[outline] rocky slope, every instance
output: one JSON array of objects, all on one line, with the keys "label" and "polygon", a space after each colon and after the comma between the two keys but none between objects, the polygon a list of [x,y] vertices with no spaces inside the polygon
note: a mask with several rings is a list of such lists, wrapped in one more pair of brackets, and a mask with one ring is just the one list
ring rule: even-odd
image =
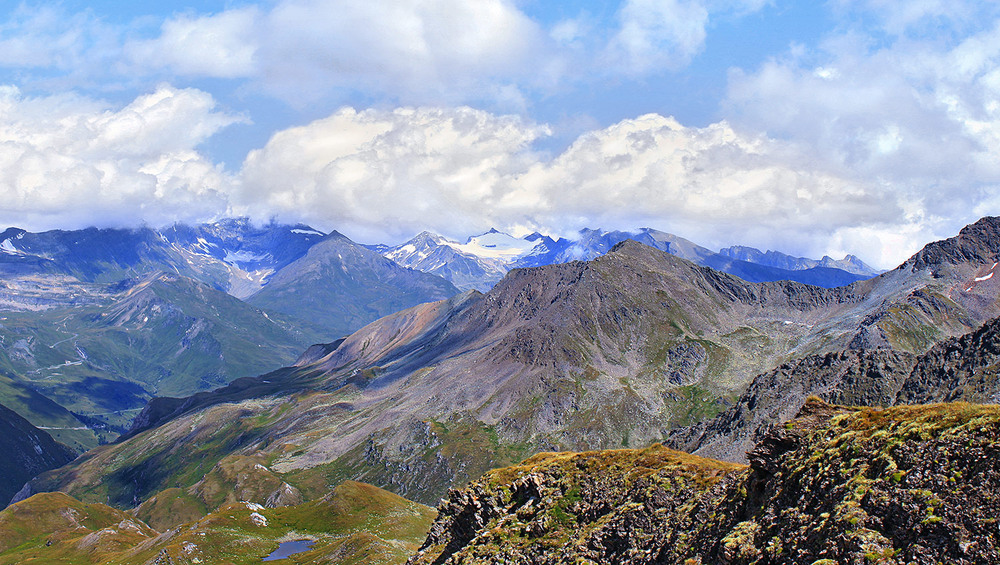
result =
[{"label": "rocky slope", "polygon": [[703,455],[745,462],[744,454],[763,437],[772,423],[787,419],[801,407],[809,395],[816,395],[827,401],[855,405],[886,406],[901,404],[961,401],[1000,404],[1000,319],[993,319],[969,334],[944,340],[921,355],[887,349],[842,351],[810,356],[785,364],[755,378],[734,405],[710,420],[671,433],[668,443],[675,447]]},{"label": "rocky slope", "polygon": [[64,465],[76,456],[69,448],[53,440],[49,434],[33,426],[26,420],[0,404],[0,453],[4,453],[0,460],[0,507],[5,506],[30,479],[42,472]]},{"label": "rocky slope", "polygon": [[1000,474],[992,463],[1000,453],[1000,411],[994,406],[946,404],[875,409],[854,409],[829,405],[814,398],[795,419],[775,428],[751,454],[749,468],[708,460],[656,446],[642,450],[538,455],[515,467],[493,471],[463,490],[451,490],[425,543],[409,564],[538,563],[655,563],[796,564],[831,565],[835,563],[931,564],[935,563],[986,564],[1000,560],[1000,538],[996,517],[1000,511]]}]

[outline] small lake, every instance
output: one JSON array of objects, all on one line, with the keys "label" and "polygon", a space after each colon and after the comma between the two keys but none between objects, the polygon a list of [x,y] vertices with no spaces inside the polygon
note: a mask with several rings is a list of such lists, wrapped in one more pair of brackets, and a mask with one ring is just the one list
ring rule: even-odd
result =
[{"label": "small lake", "polygon": [[274,561],[284,559],[292,555],[304,552],[310,550],[311,546],[315,544],[315,540],[296,540],[294,541],[282,542],[275,551],[263,559],[263,561]]}]

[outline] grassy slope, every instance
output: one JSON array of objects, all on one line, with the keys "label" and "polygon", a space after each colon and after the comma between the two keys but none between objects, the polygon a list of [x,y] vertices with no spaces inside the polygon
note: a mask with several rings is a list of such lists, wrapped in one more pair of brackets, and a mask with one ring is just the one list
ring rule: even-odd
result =
[{"label": "grassy slope", "polygon": [[424,537],[434,516],[434,510],[365,484],[346,481],[322,498],[291,507],[264,508],[241,502],[228,504],[189,523],[159,533],[130,515],[100,504],[84,504],[62,493],[39,494],[0,512],[0,563],[127,564],[144,563],[160,558],[179,565],[191,563],[236,564],[258,563],[283,541],[306,539],[315,541],[312,549],[288,559],[290,563],[330,563],[347,564],[402,563]]},{"label": "grassy slope", "polygon": [[[156,274],[105,305],[62,308],[39,312],[8,312],[0,330],[0,341],[14,345],[0,352],[0,367],[6,368],[11,382],[0,382],[0,401],[5,401],[36,425],[63,428],[81,427],[85,424],[65,410],[96,419],[88,424],[108,427],[96,430],[102,439],[113,439],[143,407],[150,396],[183,396],[219,387],[236,378],[287,365],[320,336],[299,331],[277,316],[273,317],[211,287],[183,277]],[[97,438],[92,431],[63,430],[69,443],[79,447],[94,447]],[[59,405],[46,402],[41,395]]]}]

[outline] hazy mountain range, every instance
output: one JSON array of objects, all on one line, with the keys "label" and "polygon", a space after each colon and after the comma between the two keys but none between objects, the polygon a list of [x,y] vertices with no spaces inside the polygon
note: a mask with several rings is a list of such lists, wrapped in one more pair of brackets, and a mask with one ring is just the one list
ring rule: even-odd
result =
[{"label": "hazy mountain range", "polygon": [[442,276],[463,290],[487,291],[511,269],[596,259],[624,240],[634,240],[702,265],[735,275],[750,282],[791,280],[824,287],[841,286],[879,274],[852,254],[839,261],[826,257],[820,260],[793,257],[776,251],[763,252],[750,247],[730,247],[717,253],[678,236],[648,228],[632,232],[586,229],[581,231],[576,239],[554,238],[536,233],[518,239],[495,229],[470,238],[463,244],[429,232],[424,232],[405,243],[394,247],[379,245],[369,246],[401,265]]}]

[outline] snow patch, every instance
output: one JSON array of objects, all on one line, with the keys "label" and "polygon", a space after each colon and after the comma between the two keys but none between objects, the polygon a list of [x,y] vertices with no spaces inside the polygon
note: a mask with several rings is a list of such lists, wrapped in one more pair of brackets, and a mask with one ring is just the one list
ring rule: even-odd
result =
[{"label": "snow patch", "polygon": [[243,501],[244,505],[249,509],[254,512],[258,512],[264,509],[264,506],[259,504],[248,501]]},{"label": "snow patch", "polygon": [[19,255],[24,254],[14,246],[10,239],[5,239],[0,245],[0,251],[12,255]]},{"label": "snow patch", "polygon": [[293,233],[311,235],[315,235],[322,236],[326,235],[321,232],[314,230],[294,229],[289,230]]},{"label": "snow patch", "polygon": [[540,240],[535,242],[517,238],[505,233],[493,231],[481,235],[472,237],[466,244],[449,244],[460,251],[485,258],[513,260],[529,254],[541,244]]},{"label": "snow patch", "polygon": [[252,512],[250,515],[250,519],[253,524],[260,527],[266,527],[268,524],[267,519],[262,515],[257,512]]},{"label": "snow patch", "polygon": [[995,273],[991,272],[986,275],[981,277],[978,277],[974,278],[975,282],[980,282],[988,280],[993,277],[991,276]]},{"label": "snow patch", "polygon": [[270,257],[269,254],[258,255],[245,251],[239,251],[235,252],[231,251],[227,251],[224,261],[228,263],[247,262],[253,262],[266,260]]}]

